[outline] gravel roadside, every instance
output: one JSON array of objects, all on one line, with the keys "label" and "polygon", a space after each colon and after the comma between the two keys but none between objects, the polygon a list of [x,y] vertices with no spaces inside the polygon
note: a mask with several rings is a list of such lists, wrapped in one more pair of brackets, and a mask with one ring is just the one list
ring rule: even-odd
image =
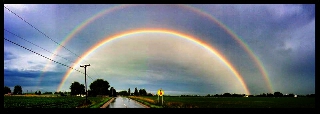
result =
[{"label": "gravel roadside", "polygon": [[99,108],[107,108],[108,106],[115,98],[113,98],[111,99],[102,106]]}]

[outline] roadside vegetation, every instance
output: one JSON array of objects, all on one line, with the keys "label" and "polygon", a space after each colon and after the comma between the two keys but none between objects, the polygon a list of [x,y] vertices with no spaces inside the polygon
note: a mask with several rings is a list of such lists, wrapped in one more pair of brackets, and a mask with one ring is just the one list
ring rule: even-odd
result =
[{"label": "roadside vegetation", "polygon": [[88,97],[88,101],[86,105],[85,102],[85,98],[81,97],[43,97],[25,96],[4,96],[4,108],[98,108],[112,98],[108,97]]},{"label": "roadside vegetation", "polygon": [[128,97],[144,104],[149,106],[152,108],[315,108],[315,98],[304,97],[300,98],[285,97],[277,98],[271,97],[273,98],[265,97],[254,97],[250,98],[242,97],[230,97],[226,98],[208,97],[190,97],[168,96],[164,96],[164,101],[162,105],[161,102],[161,98],[160,96],[160,101],[158,103],[158,97],[156,96],[130,96]]}]

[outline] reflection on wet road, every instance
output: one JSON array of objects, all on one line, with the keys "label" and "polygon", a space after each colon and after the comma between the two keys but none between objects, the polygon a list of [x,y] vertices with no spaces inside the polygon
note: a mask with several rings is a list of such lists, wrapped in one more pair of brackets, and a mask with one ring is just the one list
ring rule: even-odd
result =
[{"label": "reflection on wet road", "polygon": [[109,104],[108,108],[146,108],[136,102],[132,100],[125,97],[119,97],[121,96],[117,97],[116,97],[114,101],[113,101]]}]

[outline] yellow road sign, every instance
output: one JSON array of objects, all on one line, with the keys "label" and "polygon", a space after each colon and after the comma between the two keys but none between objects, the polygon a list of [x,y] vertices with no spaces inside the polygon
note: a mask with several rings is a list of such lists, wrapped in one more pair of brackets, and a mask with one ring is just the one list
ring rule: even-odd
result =
[{"label": "yellow road sign", "polygon": [[161,96],[164,95],[164,91],[161,89],[159,89],[157,93],[160,97]]}]

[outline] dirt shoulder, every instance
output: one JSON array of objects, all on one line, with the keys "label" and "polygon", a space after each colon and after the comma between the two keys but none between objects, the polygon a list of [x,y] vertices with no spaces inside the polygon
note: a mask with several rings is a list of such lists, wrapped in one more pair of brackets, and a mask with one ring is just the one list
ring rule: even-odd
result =
[{"label": "dirt shoulder", "polygon": [[102,106],[99,108],[107,108],[108,106],[115,98],[112,98]]}]

